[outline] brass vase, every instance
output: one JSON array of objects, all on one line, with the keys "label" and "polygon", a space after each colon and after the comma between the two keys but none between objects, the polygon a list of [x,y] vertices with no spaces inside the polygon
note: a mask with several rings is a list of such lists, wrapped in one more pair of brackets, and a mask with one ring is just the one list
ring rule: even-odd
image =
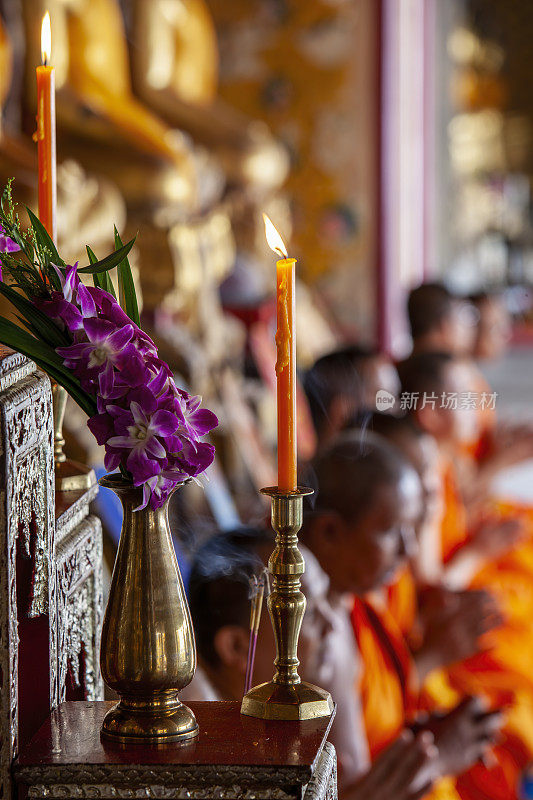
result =
[{"label": "brass vase", "polygon": [[120,700],[106,715],[100,732],[103,738],[126,743],[158,743],[187,739],[198,735],[198,726],[192,711],[179,700],[178,692],[191,682],[196,668],[196,649],[190,614],[172,541],[168,520],[168,503],[156,511],[149,507],[134,512],[141,502],[142,490],[125,482],[118,473],[100,478],[100,485],[115,491],[122,503],[124,515],[119,546],[113,572],[108,602],[102,630],[100,662],[103,679],[107,685],[118,693]]}]

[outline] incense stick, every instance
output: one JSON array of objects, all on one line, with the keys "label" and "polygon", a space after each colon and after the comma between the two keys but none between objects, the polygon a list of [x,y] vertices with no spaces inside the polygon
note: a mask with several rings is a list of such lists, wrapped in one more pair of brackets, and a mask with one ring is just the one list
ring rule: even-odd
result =
[{"label": "incense stick", "polygon": [[253,575],[253,593],[251,599],[250,622],[250,631],[248,653],[244,689],[244,695],[252,688],[253,673],[257,642],[263,602],[265,583],[265,576],[264,572],[258,577]]}]

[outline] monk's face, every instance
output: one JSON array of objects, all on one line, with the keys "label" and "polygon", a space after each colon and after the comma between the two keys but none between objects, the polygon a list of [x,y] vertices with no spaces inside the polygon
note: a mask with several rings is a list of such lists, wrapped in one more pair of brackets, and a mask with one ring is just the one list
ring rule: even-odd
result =
[{"label": "monk's face", "polygon": [[363,410],[374,409],[376,404],[376,395],[378,391],[384,390],[396,398],[398,397],[400,388],[400,382],[397,370],[393,363],[384,355],[380,354],[366,360],[361,367],[361,374],[363,386]]},{"label": "monk's face", "polygon": [[403,432],[394,438],[394,443],[401,451],[417,473],[420,480],[422,494],[421,513],[416,525],[416,533],[418,533],[429,519],[433,517],[439,505],[441,491],[440,466],[440,458],[437,444],[434,438],[428,434],[422,434],[416,435],[410,432]]},{"label": "monk's face", "polygon": [[465,360],[457,359],[446,365],[441,376],[441,389],[437,392],[428,392],[427,396],[433,398],[433,402],[420,405],[416,413],[417,421],[422,429],[437,440],[440,445],[456,445],[463,441],[476,438],[479,422],[475,404],[476,392],[475,376],[472,370],[471,362]]},{"label": "monk's face", "polygon": [[479,359],[488,360],[501,358],[505,353],[511,334],[511,324],[509,314],[502,300],[498,298],[488,298],[478,305],[479,318],[477,328],[477,334],[474,351],[474,356]]},{"label": "monk's face", "polygon": [[354,523],[343,523],[344,528],[339,540],[339,553],[332,582],[339,591],[348,591],[361,595],[390,582],[398,569],[407,557],[414,557],[416,553],[415,525],[420,517],[422,500],[420,480],[414,470],[407,468],[396,486],[381,485],[375,489],[372,507]]},{"label": "monk's face", "polygon": [[477,315],[472,304],[464,300],[457,299],[453,302],[450,313],[446,319],[442,322],[441,327],[442,345],[444,349],[455,355],[464,355],[471,352],[476,334],[476,321]]}]

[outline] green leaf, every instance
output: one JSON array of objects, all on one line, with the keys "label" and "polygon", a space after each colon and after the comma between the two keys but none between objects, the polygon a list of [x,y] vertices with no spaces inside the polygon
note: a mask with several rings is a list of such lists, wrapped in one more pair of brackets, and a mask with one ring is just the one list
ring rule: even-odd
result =
[{"label": "green leaf", "polygon": [[125,245],[100,261],[82,268],[78,269],[78,274],[88,273],[89,274],[104,272],[117,266],[129,253],[135,241],[135,237]]},{"label": "green leaf", "polygon": [[26,206],[27,213],[28,213],[33,230],[35,234],[35,240],[40,253],[43,258],[43,262],[47,265],[51,262],[57,266],[64,267],[65,263],[60,257],[52,239],[44,226],[34,213]]},{"label": "green leaf", "polygon": [[[118,278],[119,300],[121,307],[130,318],[136,325],[140,325],[138,306],[135,287],[129,262],[125,256],[118,266],[117,273]],[[115,225],[114,231],[115,241],[115,247],[117,251],[122,247],[122,241]]]},{"label": "green leaf", "polygon": [[0,281],[0,293],[12,303],[30,325],[36,336],[54,348],[67,345],[70,343],[68,336],[58,328],[56,324],[44,313],[19,293],[10,286]]},{"label": "green leaf", "polygon": [[38,340],[26,331],[4,318],[0,317],[0,342],[5,345],[25,355],[34,361],[57,382],[62,385],[84,411],[90,416],[94,415],[97,410],[95,400],[82,389],[80,384],[71,371],[64,366],[62,360],[50,346]]},{"label": "green leaf", "polygon": [[[94,286],[102,289],[106,291],[116,299],[114,288],[110,277],[108,271],[99,273],[97,272],[93,274],[93,278]],[[96,264],[98,260],[91,248],[87,244],[86,249],[89,259],[91,265]]]}]

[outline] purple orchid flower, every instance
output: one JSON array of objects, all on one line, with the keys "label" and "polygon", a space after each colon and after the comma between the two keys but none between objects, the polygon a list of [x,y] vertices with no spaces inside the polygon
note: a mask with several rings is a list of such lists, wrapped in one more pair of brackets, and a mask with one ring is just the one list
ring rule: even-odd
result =
[{"label": "purple orchid flower", "polygon": [[150,392],[144,391],[144,404],[130,399],[128,410],[115,406],[108,408],[115,416],[115,429],[120,434],[110,438],[107,443],[112,447],[124,449],[129,451],[126,461],[126,467],[132,474],[136,485],[143,483],[150,478],[159,474],[162,469],[161,460],[166,459],[167,452],[161,441],[172,435],[180,423],[171,412],[158,408],[155,398]]},{"label": "purple orchid flower", "polygon": [[188,442],[184,444],[182,451],[175,456],[174,460],[177,467],[186,471],[189,476],[195,477],[206,470],[214,460],[215,450],[214,445],[206,442],[198,441],[196,442]]},{"label": "purple orchid flower", "polygon": [[121,451],[106,444],[104,460],[104,467],[108,472],[112,472],[116,470],[119,466],[122,460],[122,451]]},{"label": "purple orchid flower", "polygon": [[147,381],[147,369],[140,354],[131,342],[134,331],[132,323],[118,329],[111,322],[97,318],[88,318],[84,320],[83,325],[88,341],[78,343],[65,347],[57,348],[56,352],[64,359],[65,365],[81,377],[93,380],[98,376],[98,389],[109,397],[114,384],[115,366],[120,372],[122,379],[132,386],[139,386]]},{"label": "purple orchid flower", "polygon": [[67,302],[74,303],[76,291],[81,283],[77,272],[78,262],[73,265],[67,265],[63,270],[54,264],[51,265],[55,271],[60,282],[62,295]]},{"label": "purple orchid flower", "polygon": [[87,290],[96,304],[102,316],[119,327],[129,324],[134,325],[134,341],[143,355],[150,355],[157,356],[157,348],[155,344],[149,336],[144,331],[134,324],[113,296],[99,287],[87,287]]},{"label": "purple orchid flower", "polygon": [[194,449],[201,438],[218,424],[218,419],[212,412],[206,409],[200,408],[201,398],[197,396],[191,397],[181,390],[177,389],[174,384],[174,394],[168,402],[168,406],[181,421],[181,425],[168,444],[169,451],[173,453],[187,445]]},{"label": "purple orchid flower", "polygon": [[170,367],[158,357],[156,345],[126,314],[111,295],[98,287],[86,287],[80,282],[76,264],[63,269],[56,268],[61,287],[46,300],[35,301],[38,306],[70,331],[74,343],[56,350],[66,365],[79,377],[82,387],[96,398],[98,413],[88,420],[88,426],[99,444],[105,446],[104,465],[109,472],[123,466],[130,472],[135,486],[143,486],[143,498],[139,510],[149,503],[154,509],[162,506],[176,485],[203,472],[213,462],[214,446],[201,440],[203,436],[218,424],[216,415],[201,406],[201,399],[177,388]]},{"label": "purple orchid flower", "polygon": [[[202,397],[198,396],[188,396],[185,402],[184,415],[187,427],[195,437],[201,437],[218,425],[218,420],[215,414],[206,408],[201,408]],[[183,392],[177,392],[182,395],[181,399],[183,400]],[[183,402],[181,405],[183,411]]]},{"label": "purple orchid flower", "polygon": [[73,304],[65,299],[61,293],[53,290],[50,295],[50,299],[45,300],[38,298],[33,299],[35,306],[45,313],[62,329],[66,328],[73,333],[82,330],[83,326],[83,319],[80,310]]},{"label": "purple orchid flower", "polygon": [[88,419],[87,424],[91,432],[99,445],[104,445],[114,433],[114,422],[112,417],[107,413],[100,413]]},{"label": "purple orchid flower", "polygon": [[61,291],[51,291],[49,299],[44,300],[39,298],[34,299],[35,305],[54,320],[62,329],[66,328],[73,333],[83,329],[83,311],[78,308],[74,301],[78,289],[80,285],[80,281],[77,271],[78,262],[73,265],[69,265],[63,270],[52,264],[60,282]]},{"label": "purple orchid flower", "polygon": [[4,253],[15,252],[20,251],[20,246],[12,239],[6,235],[4,227],[0,223],[0,253]]},{"label": "purple orchid flower", "polygon": [[172,491],[179,484],[185,482],[188,478],[187,473],[173,470],[164,470],[158,475],[150,478],[143,483],[143,497],[142,502],[134,511],[140,510],[146,507],[149,502],[154,509],[161,507],[166,501]]}]

